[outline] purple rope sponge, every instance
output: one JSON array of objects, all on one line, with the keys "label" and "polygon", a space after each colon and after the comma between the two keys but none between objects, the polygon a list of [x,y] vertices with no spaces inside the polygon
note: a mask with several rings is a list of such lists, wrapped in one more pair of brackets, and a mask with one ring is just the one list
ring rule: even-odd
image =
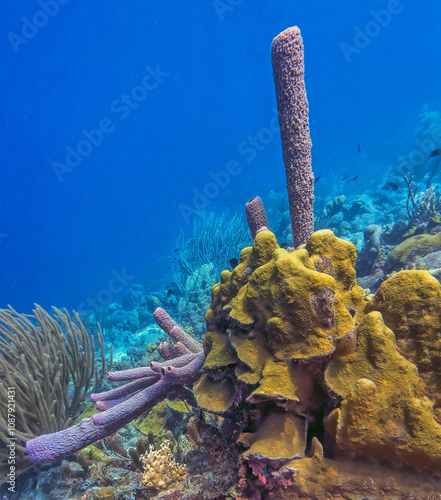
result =
[{"label": "purple rope sponge", "polygon": [[272,59],[273,73],[275,85],[283,155],[285,167],[292,228],[295,247],[305,244],[314,229],[313,207],[314,197],[314,178],[311,166],[311,150],[312,144],[310,138],[308,116],[308,104],[304,82],[304,56],[302,39],[298,26],[287,29],[274,38],[272,45]]},{"label": "purple rope sponge", "polygon": [[[108,379],[115,381],[132,381],[127,384],[100,394],[93,394],[91,398],[100,412],[82,420],[79,424],[55,433],[42,435],[26,442],[26,450],[32,462],[41,463],[50,462],[77,451],[117,431],[126,424],[139,417],[147,410],[166,398],[173,399],[180,397],[194,405],[196,401],[191,391],[183,386],[190,386],[200,377],[200,371],[205,359],[202,346],[198,341],[180,329],[165,311],[161,310],[155,317],[159,325],[168,329],[167,333],[178,330],[183,333],[172,337],[178,345],[165,350],[169,356],[172,352],[176,356],[161,363],[152,362],[150,367],[145,367],[108,373]],[[186,354],[179,355],[180,351]]]}]

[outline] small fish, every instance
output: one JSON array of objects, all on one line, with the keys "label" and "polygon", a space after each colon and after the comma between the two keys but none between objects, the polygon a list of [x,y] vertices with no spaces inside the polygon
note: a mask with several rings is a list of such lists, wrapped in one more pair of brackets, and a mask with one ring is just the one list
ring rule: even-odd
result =
[{"label": "small fish", "polygon": [[288,246],[289,246],[287,242],[282,242],[280,245],[280,247],[284,249],[288,248]]},{"label": "small fish", "polygon": [[225,243],[227,244],[220,244],[219,246],[220,252],[224,254],[225,256],[226,254],[226,246],[229,246],[229,243]]},{"label": "small fish", "polygon": [[176,252],[181,251],[179,250],[181,249],[177,248],[173,251]]},{"label": "small fish", "polygon": [[342,178],[342,182],[343,181],[350,177],[350,175],[346,175],[346,176]]},{"label": "small fish", "polygon": [[168,298],[172,296],[174,294],[174,290],[173,289],[169,289],[167,292],[167,293],[166,297]]},{"label": "small fish", "polygon": [[316,177],[314,181],[314,183],[316,183],[321,179],[321,175],[320,175]]},{"label": "small fish", "polygon": [[360,154],[361,150],[361,143],[359,143],[358,146],[358,151]]},{"label": "small fish", "polygon": [[239,264],[239,262],[237,258],[231,258],[229,261],[231,267],[234,268]]},{"label": "small fish", "polygon": [[358,175],[354,177],[353,180],[354,181],[358,179]]},{"label": "small fish", "polygon": [[387,184],[392,191],[395,191],[399,189],[399,185],[390,181],[388,181]]},{"label": "small fish", "polygon": [[439,149],[437,149],[431,152],[429,156],[432,157],[433,157],[441,155],[441,148]]}]

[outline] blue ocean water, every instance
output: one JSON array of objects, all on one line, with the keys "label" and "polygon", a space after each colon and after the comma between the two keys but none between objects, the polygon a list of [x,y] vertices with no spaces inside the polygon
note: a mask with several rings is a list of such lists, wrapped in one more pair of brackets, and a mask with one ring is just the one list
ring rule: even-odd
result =
[{"label": "blue ocean water", "polygon": [[[279,136],[272,128],[276,106],[270,54],[271,39],[288,26],[299,25],[305,44],[306,85],[310,107],[313,164],[317,196],[325,196],[337,179],[348,174],[385,183],[385,166],[395,165],[400,155],[412,149],[418,117],[425,103],[430,109],[441,110],[440,19],[439,4],[434,0],[374,0],[366,2],[317,0],[240,0],[171,2],[78,2],[67,0],[24,0],[5,5],[0,21],[0,46],[2,91],[0,206],[0,307],[10,304],[27,313],[35,301],[44,306],[76,308],[88,301],[102,303],[119,299],[133,283],[141,283],[150,290],[169,287],[176,239],[182,228],[190,235],[196,202],[207,203],[205,210],[241,212],[247,199],[258,194],[266,201],[269,191],[285,191],[284,169]],[[210,199],[199,197],[205,191]]]}]

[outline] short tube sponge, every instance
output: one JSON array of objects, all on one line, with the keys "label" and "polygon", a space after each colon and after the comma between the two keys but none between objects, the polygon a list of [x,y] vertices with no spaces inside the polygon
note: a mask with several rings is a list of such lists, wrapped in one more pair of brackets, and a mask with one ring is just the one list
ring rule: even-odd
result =
[{"label": "short tube sponge", "polygon": [[262,200],[258,195],[250,200],[246,203],[245,207],[247,222],[251,232],[253,240],[259,231],[270,230],[265,209]]},{"label": "short tube sponge", "polygon": [[291,221],[295,248],[306,243],[314,228],[313,206],[314,198],[314,178],[311,166],[311,146],[308,117],[308,104],[304,82],[304,55],[302,38],[298,27],[291,27],[279,34],[272,42],[272,62],[282,146],[283,158],[285,166]]}]

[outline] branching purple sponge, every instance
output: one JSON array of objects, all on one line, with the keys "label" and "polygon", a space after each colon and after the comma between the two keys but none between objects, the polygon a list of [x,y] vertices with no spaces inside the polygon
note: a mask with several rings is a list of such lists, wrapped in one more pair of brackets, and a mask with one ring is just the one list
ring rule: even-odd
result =
[{"label": "branching purple sponge", "polygon": [[291,27],[279,34],[272,42],[272,62],[282,145],[283,158],[285,166],[290,212],[294,244],[296,248],[306,243],[314,228],[313,208],[314,196],[314,178],[311,166],[311,145],[308,117],[308,104],[304,82],[304,58],[302,38],[298,27]]},{"label": "branching purple sponge", "polygon": [[[55,433],[41,435],[27,442],[26,449],[30,459],[36,463],[50,462],[77,451],[94,442],[110,435],[141,415],[147,410],[165,398],[172,399],[179,397],[186,400],[192,405],[196,405],[192,392],[184,387],[192,385],[200,376],[200,370],[205,360],[202,345],[178,326],[163,309],[157,308],[154,314],[155,319],[160,327],[176,342],[175,346],[168,344],[164,351],[166,360],[162,362],[152,362],[150,366],[108,373],[108,379],[114,381],[132,381],[125,385],[99,394],[92,394],[91,398],[100,412],[67,429]],[[166,359],[173,354],[173,358]]]}]

